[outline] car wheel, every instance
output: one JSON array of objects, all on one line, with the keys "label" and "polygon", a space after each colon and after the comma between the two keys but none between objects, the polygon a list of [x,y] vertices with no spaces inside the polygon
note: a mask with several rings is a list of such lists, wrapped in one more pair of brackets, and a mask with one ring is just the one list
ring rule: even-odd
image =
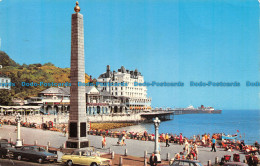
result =
[{"label": "car wheel", "polygon": [[97,163],[92,163],[91,166],[98,166]]},{"label": "car wheel", "polygon": [[68,161],[67,162],[67,166],[73,166],[73,162],[70,160]]},{"label": "car wheel", "polygon": [[22,158],[21,154],[20,156],[19,154],[17,157],[17,161],[18,159],[20,161]]},{"label": "car wheel", "polygon": [[38,161],[39,164],[42,164],[43,163],[43,159],[41,158],[39,158]]},{"label": "car wheel", "polygon": [[1,154],[0,153],[0,157],[4,159],[5,157],[5,155]]}]

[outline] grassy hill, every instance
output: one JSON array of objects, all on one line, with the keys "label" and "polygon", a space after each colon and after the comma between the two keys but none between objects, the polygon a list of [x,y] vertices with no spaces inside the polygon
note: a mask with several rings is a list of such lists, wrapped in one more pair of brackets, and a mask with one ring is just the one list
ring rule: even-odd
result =
[{"label": "grassy hill", "polygon": [[[13,97],[15,97],[23,99],[28,97],[37,96],[38,93],[43,90],[49,88],[49,86],[22,86],[22,82],[31,83],[31,82],[38,83],[42,82],[47,83],[63,83],[70,82],[70,68],[60,68],[55,66],[51,63],[41,64],[40,63],[27,65],[26,64],[20,65],[14,61],[4,52],[0,51],[0,63],[3,67],[4,68],[0,69],[0,73],[8,76],[11,78],[11,82],[16,84],[15,85],[11,90],[11,93]],[[86,82],[89,82],[89,77],[86,73],[85,78]]]}]

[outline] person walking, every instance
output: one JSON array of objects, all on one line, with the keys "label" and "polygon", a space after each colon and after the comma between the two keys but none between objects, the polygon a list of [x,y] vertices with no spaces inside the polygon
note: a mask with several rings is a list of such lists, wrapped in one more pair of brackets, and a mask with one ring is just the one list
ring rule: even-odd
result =
[{"label": "person walking", "polygon": [[106,140],[105,135],[103,135],[102,142],[102,148],[105,148],[106,146]]},{"label": "person walking", "polygon": [[67,126],[63,125],[63,132],[65,138],[66,136],[66,127]]},{"label": "person walking", "polygon": [[207,134],[204,135],[205,143],[207,146],[208,144],[208,138]]},{"label": "person walking", "polygon": [[193,139],[193,143],[196,143],[196,136],[194,134]]},{"label": "person walking", "polygon": [[212,142],[212,147],[211,151],[215,150],[213,151],[216,152],[216,141],[215,137],[213,137]]},{"label": "person walking", "polygon": [[157,155],[156,157],[154,153],[152,153],[152,154],[149,161],[150,162],[150,166],[156,166],[157,164]]},{"label": "person walking", "polygon": [[182,145],[183,145],[183,138],[182,133],[180,133],[179,140],[179,144]]},{"label": "person walking", "polygon": [[198,159],[198,148],[196,143],[195,142],[193,147],[195,152],[196,157],[195,157],[197,161]]},{"label": "person walking", "polygon": [[148,135],[147,131],[144,131],[144,137],[145,141],[148,141]]},{"label": "person walking", "polygon": [[126,138],[124,134],[123,133],[122,141],[122,145],[126,146],[125,140]]},{"label": "person walking", "polygon": [[168,132],[165,137],[166,143],[166,147],[169,147],[170,146],[169,141],[169,137]]},{"label": "person walking", "polygon": [[189,148],[189,144],[187,140],[185,138],[185,141],[183,151],[183,155],[186,151],[187,153],[188,155],[190,150]]}]

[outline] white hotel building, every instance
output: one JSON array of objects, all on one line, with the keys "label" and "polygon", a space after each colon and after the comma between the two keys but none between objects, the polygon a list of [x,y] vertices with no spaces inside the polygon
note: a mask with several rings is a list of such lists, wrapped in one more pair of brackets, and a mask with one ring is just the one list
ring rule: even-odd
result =
[{"label": "white hotel building", "polygon": [[11,88],[11,78],[7,77],[8,76],[2,75],[0,73],[0,89],[6,89],[10,90]]},{"label": "white hotel building", "polygon": [[[151,110],[151,98],[147,98],[147,87],[145,86],[135,86],[134,84],[135,82],[140,83],[144,83],[144,78],[138,70],[132,71],[126,70],[123,65],[117,72],[113,71],[114,72],[110,71],[110,67],[109,64],[107,67],[107,71],[99,76],[97,80],[97,82],[107,84],[106,86],[98,85],[98,90],[101,91],[105,91],[109,93],[113,96],[125,98],[128,98],[127,107],[132,111],[140,112],[141,111],[147,111]],[[115,84],[123,84],[123,86],[121,85],[115,86]]]}]

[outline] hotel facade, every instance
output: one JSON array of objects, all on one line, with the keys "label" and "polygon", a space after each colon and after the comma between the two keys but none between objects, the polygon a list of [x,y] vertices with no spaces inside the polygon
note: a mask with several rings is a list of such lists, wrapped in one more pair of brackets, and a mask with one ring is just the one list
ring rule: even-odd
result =
[{"label": "hotel facade", "polygon": [[128,102],[126,104],[127,108],[132,112],[149,111],[151,110],[151,98],[147,97],[147,87],[145,86],[136,86],[136,84],[140,83],[144,83],[144,78],[138,70],[136,69],[133,71],[127,70],[123,65],[117,72],[115,71],[111,72],[109,64],[108,66],[107,64],[106,72],[102,74],[98,77],[97,82],[99,83],[97,87],[99,91],[103,92],[107,92],[112,95],[118,97],[124,97],[129,98]]}]

